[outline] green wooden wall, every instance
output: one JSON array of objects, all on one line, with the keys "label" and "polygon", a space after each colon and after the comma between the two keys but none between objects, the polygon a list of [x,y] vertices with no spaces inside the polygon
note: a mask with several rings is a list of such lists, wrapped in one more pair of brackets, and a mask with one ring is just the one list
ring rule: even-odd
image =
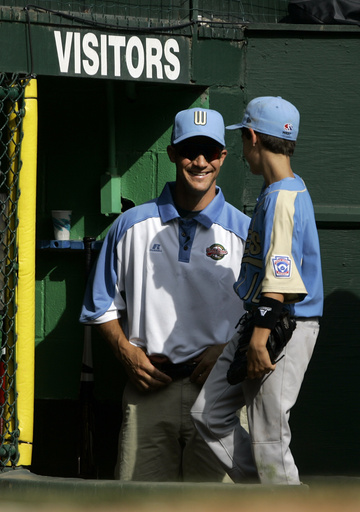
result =
[{"label": "green wooden wall", "polygon": [[[291,418],[293,430],[293,451],[302,470],[313,474],[357,474],[360,446],[357,436],[359,412],[351,406],[358,401],[357,368],[360,359],[359,328],[360,271],[357,262],[360,247],[359,170],[360,147],[357,135],[360,125],[360,107],[357,84],[360,76],[359,33],[308,31],[297,30],[292,32],[250,32],[246,60],[246,100],[257,95],[280,95],[297,105],[301,114],[300,135],[293,160],[293,169],[304,178],[311,193],[319,225],[325,296],[325,306],[318,343],[296,407]],[[251,184],[249,202],[254,197]]]}]

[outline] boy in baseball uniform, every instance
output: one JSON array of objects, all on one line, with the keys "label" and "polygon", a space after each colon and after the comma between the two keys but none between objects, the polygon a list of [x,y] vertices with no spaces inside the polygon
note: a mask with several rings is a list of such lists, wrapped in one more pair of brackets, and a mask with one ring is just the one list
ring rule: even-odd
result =
[{"label": "boy in baseball uniform", "polygon": [[[258,97],[248,103],[242,122],[226,128],[241,130],[243,153],[252,173],[263,177],[263,183],[251,221],[239,276],[234,286],[235,293],[244,301],[245,309],[254,312],[255,323],[247,353],[247,376],[245,380],[234,385],[227,382],[227,371],[233,360],[241,331],[231,339],[213,369],[192,409],[192,416],[197,428],[234,482],[258,481],[264,484],[300,484],[298,470],[289,447],[291,438],[289,423],[290,412],[296,401],[317,339],[323,308],[323,287],[319,243],[311,198],[304,182],[292,169],[290,159],[294,151],[299,129],[300,115],[295,106],[280,97]],[[268,338],[285,306],[296,321],[296,328],[277,363],[272,364],[266,346]],[[236,410],[247,405],[249,433],[242,427]],[[257,475],[254,481],[254,469]]]}]

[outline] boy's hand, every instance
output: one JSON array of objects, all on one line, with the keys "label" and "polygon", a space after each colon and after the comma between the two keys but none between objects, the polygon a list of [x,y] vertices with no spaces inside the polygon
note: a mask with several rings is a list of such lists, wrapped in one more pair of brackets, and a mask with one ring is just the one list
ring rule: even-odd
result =
[{"label": "boy's hand", "polygon": [[255,326],[251,339],[247,353],[247,378],[252,379],[260,379],[265,375],[275,370],[276,365],[271,363],[270,357],[266,345],[271,330]]}]

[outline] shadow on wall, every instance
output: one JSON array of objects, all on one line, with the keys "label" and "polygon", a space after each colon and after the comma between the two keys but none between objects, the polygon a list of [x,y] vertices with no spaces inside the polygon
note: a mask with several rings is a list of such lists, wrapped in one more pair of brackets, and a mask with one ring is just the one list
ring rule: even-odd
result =
[{"label": "shadow on wall", "polygon": [[[38,304],[37,332],[43,336],[37,339],[36,354],[34,429],[34,443],[32,469],[34,473],[50,476],[77,477],[77,453],[79,438],[79,399],[81,366],[84,335],[84,327],[78,322],[85,285],[84,252],[80,251],[44,250],[38,256],[37,281],[43,292],[37,294],[37,301],[43,295],[44,305]],[[121,398],[125,377],[120,365],[116,360],[105,343],[93,329],[92,339],[95,381],[94,385],[95,403],[95,436],[94,443],[100,478],[112,479],[116,458],[118,433],[121,421]]]},{"label": "shadow on wall", "polygon": [[360,349],[359,337],[360,327],[360,298],[354,294],[344,290],[336,290],[326,297],[319,336],[313,357],[310,363],[298,401],[291,414],[291,422],[293,438],[292,451],[301,474],[316,475],[359,475],[360,442],[358,433],[360,417],[359,396],[359,377]]}]

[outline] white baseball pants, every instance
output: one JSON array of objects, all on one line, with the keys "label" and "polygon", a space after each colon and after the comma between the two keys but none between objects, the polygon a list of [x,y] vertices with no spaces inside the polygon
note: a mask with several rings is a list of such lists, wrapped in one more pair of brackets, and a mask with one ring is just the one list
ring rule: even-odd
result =
[{"label": "white baseball pants", "polygon": [[[291,438],[289,423],[290,411],[297,399],[306,369],[311,358],[319,330],[318,318],[312,319],[298,319],[296,328],[291,339],[283,352],[285,356],[276,365],[275,371],[267,375],[261,380],[248,380],[236,385],[231,385],[227,382],[226,374],[237,347],[236,335],[231,339],[214,367],[191,410],[192,417],[198,430],[218,458],[222,465],[234,482],[241,483],[249,481],[259,481],[264,484],[281,484],[296,485],[300,484],[298,471],[289,447]],[[248,421],[250,436],[241,425],[236,410],[247,405]]]}]

